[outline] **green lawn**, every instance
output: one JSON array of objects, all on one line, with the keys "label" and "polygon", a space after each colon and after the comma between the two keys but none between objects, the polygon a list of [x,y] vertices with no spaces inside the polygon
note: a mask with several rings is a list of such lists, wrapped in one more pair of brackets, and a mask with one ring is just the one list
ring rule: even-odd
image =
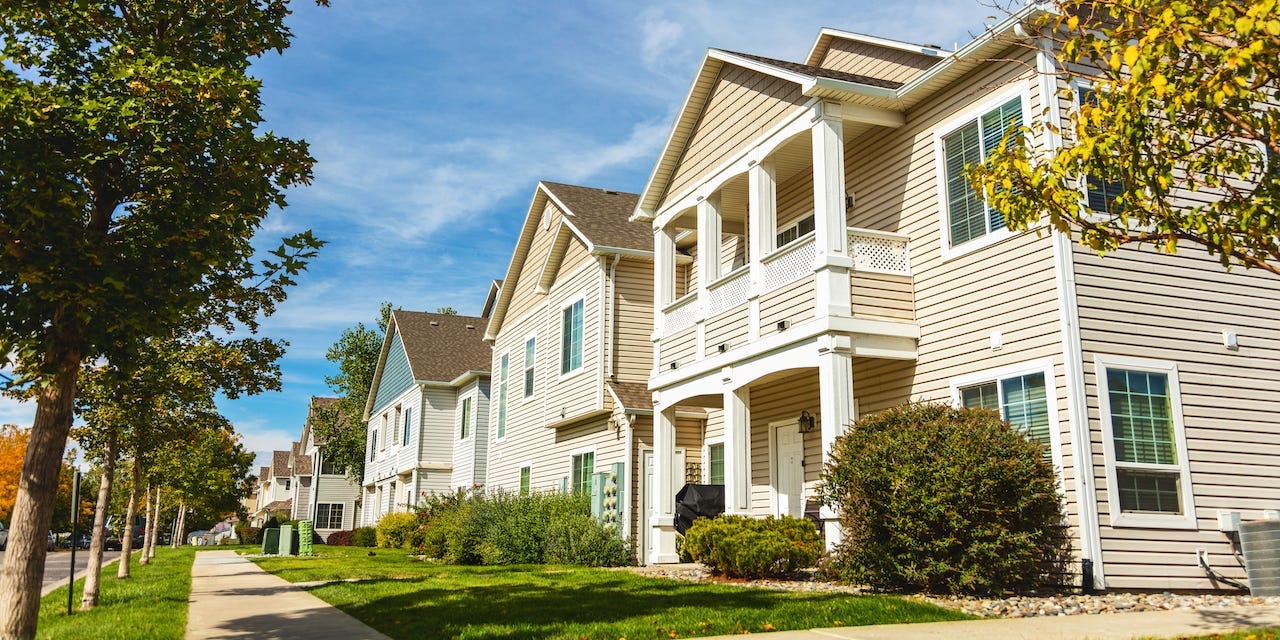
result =
[{"label": "green lawn", "polygon": [[1270,628],[1261,628],[1225,634],[1217,634],[1202,636],[1189,637],[1180,640],[1280,640],[1280,627],[1272,627]]},{"label": "green lawn", "polygon": [[[116,579],[116,564],[104,568],[98,608],[87,612],[77,611],[70,616],[66,614],[67,589],[64,585],[42,598],[37,637],[61,640],[91,640],[105,638],[124,640],[179,640],[184,636],[187,617],[187,606],[195,548],[187,546],[176,550],[161,546],[149,565],[140,566],[134,561],[132,565],[132,577],[127,580]],[[73,604],[78,608],[84,580],[78,580]]]},{"label": "green lawn", "polygon": [[517,638],[610,639],[672,638],[819,627],[967,619],[963,614],[896,597],[784,592],[646,578],[623,571],[554,566],[464,567],[424,563],[410,559],[405,552],[380,549],[370,558],[367,548],[317,547],[318,558],[267,558],[254,560],[267,570],[294,582],[355,579],[314,588],[311,592],[393,638]]}]

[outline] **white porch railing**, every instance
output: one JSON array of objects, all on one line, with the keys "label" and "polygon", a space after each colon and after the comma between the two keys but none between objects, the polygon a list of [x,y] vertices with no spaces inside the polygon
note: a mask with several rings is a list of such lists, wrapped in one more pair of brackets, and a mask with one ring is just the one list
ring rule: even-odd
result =
[{"label": "white porch railing", "polygon": [[849,254],[852,258],[855,271],[911,276],[908,236],[896,233],[851,227],[848,231]]},{"label": "white porch railing", "polygon": [[670,335],[694,325],[696,321],[698,308],[696,292],[687,295],[673,302],[663,309],[663,335]]},{"label": "white porch railing", "polygon": [[709,284],[707,288],[709,300],[709,315],[714,316],[746,302],[750,295],[751,284],[749,268],[744,266],[714,282]]},{"label": "white porch railing", "polygon": [[773,291],[806,276],[811,276],[814,272],[814,260],[816,256],[816,244],[812,233],[789,244],[762,258],[761,262],[764,270],[763,285],[763,292]]}]

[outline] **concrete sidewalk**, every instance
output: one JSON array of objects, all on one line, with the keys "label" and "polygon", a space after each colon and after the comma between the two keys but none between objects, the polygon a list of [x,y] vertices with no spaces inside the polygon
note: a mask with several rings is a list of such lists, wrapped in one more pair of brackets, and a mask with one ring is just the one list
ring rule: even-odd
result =
[{"label": "concrete sidewalk", "polygon": [[293,640],[391,640],[385,636],[345,613],[278,577],[272,575],[232,551],[203,551],[197,553],[193,564],[186,636],[187,640],[222,638],[247,638]]},{"label": "concrete sidewalk", "polygon": [[[762,634],[771,640],[1102,640],[1128,640],[1136,638],[1172,638],[1223,633],[1253,627],[1280,626],[1280,609],[1273,607],[1232,607],[1216,609],[1182,610],[1131,613],[1117,613],[1012,619],[989,619],[969,621],[866,626],[779,632]],[[724,639],[738,636],[719,636]]]}]

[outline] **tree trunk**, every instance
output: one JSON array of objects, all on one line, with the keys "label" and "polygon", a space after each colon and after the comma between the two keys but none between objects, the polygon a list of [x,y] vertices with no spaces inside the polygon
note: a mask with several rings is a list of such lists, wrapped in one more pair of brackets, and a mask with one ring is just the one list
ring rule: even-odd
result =
[{"label": "tree trunk", "polygon": [[148,483],[146,491],[142,519],[143,519],[142,536],[143,537],[142,546],[139,550],[138,563],[140,566],[149,564],[149,559],[147,554],[150,538],[150,522],[152,503],[152,485]]},{"label": "tree trunk", "polygon": [[150,539],[146,553],[149,560],[155,557],[160,519],[161,507],[161,487],[157,484],[155,492],[155,501],[154,514],[150,519]]},{"label": "tree trunk", "polygon": [[118,565],[117,578],[124,579],[130,577],[130,561],[133,548],[133,523],[136,517],[139,495],[139,490],[142,480],[142,463],[140,447],[137,447],[134,453],[132,476],[133,483],[127,509],[126,518],[122,532],[121,544],[122,548]]},{"label": "tree trunk", "polygon": [[182,529],[185,519],[185,500],[180,500],[174,526],[171,533],[171,548],[177,549],[181,545],[182,537]]},{"label": "tree trunk", "polygon": [[105,455],[94,517],[84,588],[80,607],[82,611],[94,608],[98,604],[100,576],[104,546],[104,531],[110,500],[116,459],[117,433],[113,430],[108,433],[105,448]]},{"label": "tree trunk", "polygon": [[80,353],[47,353],[45,361],[56,365],[56,375],[38,393],[36,412],[10,522],[10,534],[0,580],[0,637],[18,640],[29,640],[35,637],[47,548],[47,535],[53,514],[62,458],[72,421],[73,404],[80,363]]}]

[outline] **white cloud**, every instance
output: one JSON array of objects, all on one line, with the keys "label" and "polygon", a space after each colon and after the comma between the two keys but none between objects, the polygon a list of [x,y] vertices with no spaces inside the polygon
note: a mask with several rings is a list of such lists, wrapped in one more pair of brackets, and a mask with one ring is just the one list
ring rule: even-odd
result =
[{"label": "white cloud", "polygon": [[36,409],[36,404],[33,400],[24,402],[5,396],[0,396],[0,424],[14,424],[27,429],[32,426]]},{"label": "white cloud", "polygon": [[649,8],[643,13],[641,28],[641,58],[645,64],[651,67],[659,67],[668,62],[670,56],[678,47],[685,30],[681,23],[665,18],[660,10],[656,8]]}]

